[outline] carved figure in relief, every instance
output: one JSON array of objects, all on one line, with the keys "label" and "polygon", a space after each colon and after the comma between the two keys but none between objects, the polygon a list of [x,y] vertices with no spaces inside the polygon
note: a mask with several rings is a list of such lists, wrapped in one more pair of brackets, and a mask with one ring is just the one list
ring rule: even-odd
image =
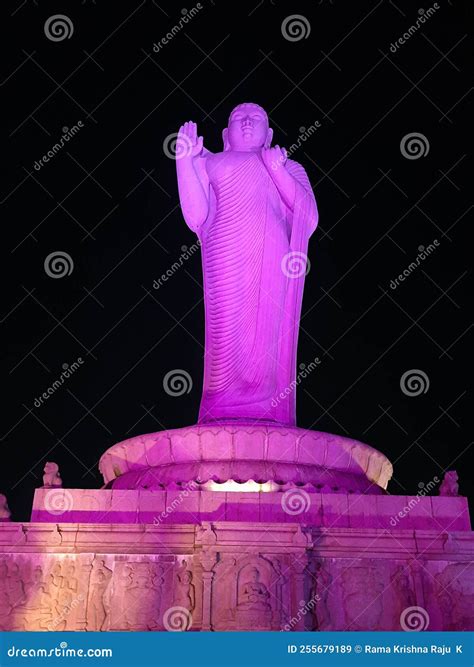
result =
[{"label": "carved figure in relief", "polygon": [[314,630],[324,631],[331,629],[331,619],[328,604],[328,599],[332,577],[324,567],[322,563],[317,563],[312,587],[310,591],[310,600],[314,600],[315,604],[313,610]]},{"label": "carved figure in relief", "polygon": [[138,631],[144,631],[152,629],[157,626],[156,618],[158,618],[161,598],[161,590],[155,584],[157,581],[157,573],[151,572],[148,564],[144,569],[143,564],[140,563],[135,565],[131,572],[131,582],[125,590],[124,597],[125,615],[127,627],[131,630]]},{"label": "carved figure in relief", "polygon": [[191,612],[195,609],[195,587],[192,581],[193,576],[191,571],[186,569],[186,561],[183,561],[184,569],[182,567],[177,576],[177,582],[174,600],[175,604],[186,609]]},{"label": "carved figure in relief", "polygon": [[108,616],[108,611],[105,601],[105,595],[110,581],[112,577],[112,571],[106,566],[104,561],[100,560],[93,568],[91,575],[91,585],[89,599],[87,609],[87,629],[94,631],[101,631],[105,629],[106,620]]},{"label": "carved figure in relief", "polygon": [[345,569],[342,576],[344,596],[344,606],[347,625],[347,629],[370,631],[377,630],[379,625],[383,610],[383,602],[382,593],[384,589],[384,585],[380,575],[374,567],[361,566]]},{"label": "carved figure in relief", "polygon": [[272,609],[269,603],[270,595],[267,588],[260,580],[260,571],[256,568],[252,568],[250,571],[250,580],[243,584],[239,593],[239,600],[237,608],[245,610],[255,609],[268,610]]},{"label": "carved figure in relief", "polygon": [[474,631],[474,563],[450,563],[436,578],[436,595],[443,619],[443,631]]},{"label": "carved figure in relief", "polygon": [[406,570],[403,566],[399,566],[391,578],[391,587],[395,600],[393,611],[393,629],[400,629],[400,619],[403,611],[410,607],[416,606],[416,602],[415,595],[410,584],[410,580]]}]

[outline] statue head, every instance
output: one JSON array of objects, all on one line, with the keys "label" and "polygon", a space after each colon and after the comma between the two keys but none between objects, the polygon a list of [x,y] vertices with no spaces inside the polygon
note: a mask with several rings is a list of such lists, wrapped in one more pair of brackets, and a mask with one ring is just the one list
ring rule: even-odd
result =
[{"label": "statue head", "polygon": [[260,574],[257,568],[252,568],[250,571],[250,580],[254,582],[257,582],[259,579],[259,574]]},{"label": "statue head", "polygon": [[232,150],[239,151],[254,151],[264,147],[270,147],[273,135],[273,131],[269,126],[268,117],[264,109],[257,104],[251,103],[244,103],[235,107],[229,116],[228,127],[223,131],[224,151]]},{"label": "statue head", "polygon": [[52,462],[47,462],[44,467],[44,472],[47,474],[53,473],[57,473],[59,469],[58,465],[56,463]]}]

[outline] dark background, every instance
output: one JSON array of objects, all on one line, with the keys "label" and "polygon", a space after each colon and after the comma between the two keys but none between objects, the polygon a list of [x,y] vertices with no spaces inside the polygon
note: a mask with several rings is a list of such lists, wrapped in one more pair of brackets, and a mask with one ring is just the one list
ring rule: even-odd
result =
[{"label": "dark background", "polygon": [[[323,362],[298,389],[298,425],[346,435],[375,445],[395,463],[391,494],[412,494],[447,469],[459,470],[461,493],[468,495],[472,472],[467,463],[471,434],[472,375],[468,370],[472,326],[468,311],[470,191],[467,138],[472,119],[469,32],[473,17],[469,3],[439,0],[439,10],[394,54],[389,47],[415,23],[421,8],[414,2],[218,2],[201,1],[203,8],[156,54],[152,47],[181,19],[183,6],[169,2],[53,2],[22,0],[4,4],[6,33],[3,80],[6,146],[2,184],[4,265],[4,416],[0,491],[7,493],[14,520],[28,520],[34,487],[40,486],[45,461],[57,461],[66,487],[99,488],[103,483],[96,464],[107,447],[132,435],[195,423],[200,399],[204,327],[200,259],[198,252],[158,291],[152,285],[194,240],[179,210],[174,162],[163,152],[163,141],[188,119],[195,120],[209,150],[221,151],[221,132],[234,105],[244,101],[259,102],[268,112],[278,145],[290,146],[301,131],[319,121],[321,126],[292,157],[305,166],[318,202],[321,224],[311,240],[299,348],[299,363],[308,363],[318,355]],[[46,38],[43,24],[52,14],[66,14],[75,25],[71,38],[56,43]],[[192,391],[177,398],[166,394],[162,378],[171,369],[184,369],[193,379]],[[75,264],[71,275],[54,280],[45,273],[44,259],[54,251],[68,252]],[[312,28],[307,38],[292,42],[282,37],[281,22],[290,14],[304,15]],[[415,131],[426,136],[430,152],[416,160],[405,159],[399,147],[403,137]],[[430,388],[418,396],[406,396],[400,389],[400,377],[411,368],[425,372]],[[39,172],[32,166],[80,119],[85,127]],[[435,238],[440,247],[394,291],[388,286]],[[80,356],[84,364],[38,409],[33,402]]]}]

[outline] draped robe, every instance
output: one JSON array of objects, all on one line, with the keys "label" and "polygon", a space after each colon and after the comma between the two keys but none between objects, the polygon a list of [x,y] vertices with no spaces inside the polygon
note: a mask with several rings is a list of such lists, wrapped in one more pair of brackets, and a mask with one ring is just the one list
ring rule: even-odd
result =
[{"label": "draped robe", "polygon": [[207,154],[206,167],[210,185],[210,211],[207,219],[198,232],[201,241],[205,300],[205,356],[204,383],[198,423],[229,420],[273,422],[295,425],[295,408],[296,351],[305,273],[304,268],[294,277],[289,277],[288,266],[306,256],[308,239],[317,226],[317,211],[314,196],[304,169],[296,162],[287,159],[285,167],[295,180],[295,198],[292,211],[286,206],[259,153],[230,151],[217,154]]}]

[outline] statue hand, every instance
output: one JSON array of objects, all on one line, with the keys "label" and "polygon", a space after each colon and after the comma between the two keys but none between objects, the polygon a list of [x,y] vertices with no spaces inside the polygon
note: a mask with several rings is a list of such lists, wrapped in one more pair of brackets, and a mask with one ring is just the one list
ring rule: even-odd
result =
[{"label": "statue hand", "polygon": [[275,172],[283,168],[287,160],[287,153],[285,149],[279,147],[277,144],[275,147],[269,148],[262,148],[261,154],[263,161],[270,173]]},{"label": "statue hand", "polygon": [[178,143],[176,151],[181,157],[195,157],[201,153],[203,148],[203,136],[197,137],[197,124],[191,121],[185,123],[179,128],[178,135]]}]

